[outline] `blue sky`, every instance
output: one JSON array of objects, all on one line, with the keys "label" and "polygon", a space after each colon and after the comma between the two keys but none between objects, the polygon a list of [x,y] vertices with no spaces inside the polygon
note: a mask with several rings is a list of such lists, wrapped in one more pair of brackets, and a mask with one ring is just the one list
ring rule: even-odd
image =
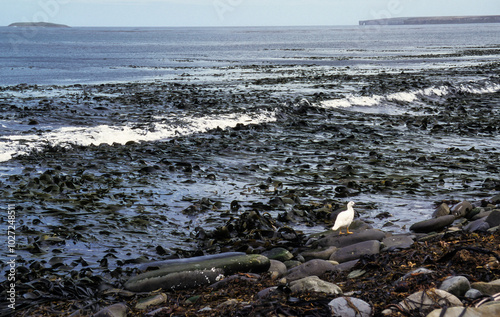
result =
[{"label": "blue sky", "polygon": [[0,0],[0,26],[16,22],[50,22],[66,24],[72,26],[259,26],[282,25],[350,25],[357,24],[359,20],[391,17],[412,16],[475,15],[500,15],[500,0],[495,0]]}]

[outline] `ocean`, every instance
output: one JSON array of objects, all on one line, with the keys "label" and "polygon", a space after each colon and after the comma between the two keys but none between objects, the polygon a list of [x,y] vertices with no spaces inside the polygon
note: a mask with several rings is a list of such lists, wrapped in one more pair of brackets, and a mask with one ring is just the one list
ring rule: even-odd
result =
[{"label": "ocean", "polygon": [[[379,228],[397,233],[407,232],[411,223],[429,218],[437,205],[444,201],[452,205],[465,199],[478,203],[499,193],[499,187],[500,37],[500,24],[473,25],[270,27],[202,28],[74,28],[62,29],[0,28],[0,204],[3,209],[16,208],[16,253],[26,261],[55,258],[66,266],[82,257],[95,268],[110,251],[118,256],[108,264],[116,268],[126,259],[162,259],[158,247],[169,252],[196,248],[199,228],[208,231],[222,226],[244,212],[254,211],[274,217],[280,224],[305,233],[324,232],[331,224],[311,210],[344,206],[350,200],[356,201],[358,217]],[[3,227],[7,220],[7,210],[1,215]]]}]

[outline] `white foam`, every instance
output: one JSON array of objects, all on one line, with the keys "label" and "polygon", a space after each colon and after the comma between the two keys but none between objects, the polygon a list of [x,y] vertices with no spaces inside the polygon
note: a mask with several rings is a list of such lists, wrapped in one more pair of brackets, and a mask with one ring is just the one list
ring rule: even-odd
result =
[{"label": "white foam", "polygon": [[167,118],[164,119],[165,123],[156,123],[150,128],[136,128],[132,125],[118,126],[101,125],[94,127],[64,127],[48,132],[40,134],[30,134],[5,136],[2,138],[5,142],[0,143],[0,161],[7,161],[17,154],[25,154],[34,149],[40,148],[45,145],[49,145],[53,146],[60,145],[64,146],[70,144],[87,146],[92,144],[96,145],[104,143],[109,144],[117,143],[124,144],[129,141],[157,141],[172,138],[178,135],[187,135],[206,132],[213,129],[219,128],[224,129],[230,127],[234,127],[238,124],[256,124],[276,121],[276,116],[274,112],[264,112],[257,114],[234,114],[214,116],[194,117],[183,118],[182,121],[176,118],[175,123],[169,123]]},{"label": "white foam", "polygon": [[319,106],[326,108],[345,108],[357,106],[362,107],[380,106],[386,103],[409,103],[419,101],[424,101],[430,98],[445,97],[453,93],[458,92],[473,94],[478,94],[495,93],[500,91],[500,84],[487,81],[477,82],[462,83],[455,86],[449,86],[445,85],[441,86],[435,86],[423,89],[414,90],[403,92],[394,93],[386,95],[358,96],[350,95],[341,99],[335,99],[323,101]]}]

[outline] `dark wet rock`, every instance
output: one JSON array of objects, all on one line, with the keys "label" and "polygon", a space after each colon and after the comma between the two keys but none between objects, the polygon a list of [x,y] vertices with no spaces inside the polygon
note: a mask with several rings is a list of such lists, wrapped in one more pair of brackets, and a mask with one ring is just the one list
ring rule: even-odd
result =
[{"label": "dark wet rock", "polygon": [[336,248],[338,247],[331,246],[323,249],[315,250],[305,251],[301,253],[305,260],[320,259],[324,260],[328,260],[333,252],[338,249]]},{"label": "dark wet rock", "polygon": [[262,255],[263,255],[270,259],[279,261],[284,262],[292,259],[293,258],[293,254],[286,249],[285,248],[277,247],[279,248],[274,248],[268,251],[263,252]]},{"label": "dark wet rock", "polygon": [[400,249],[405,249],[410,248],[414,241],[410,236],[406,235],[395,235],[384,238],[382,241],[382,251],[390,251]]},{"label": "dark wet rock", "polygon": [[340,263],[347,262],[352,260],[359,259],[361,256],[368,255],[378,254],[380,251],[380,242],[377,240],[369,240],[371,241],[366,241],[344,247],[337,250],[331,255],[330,260],[336,261]]},{"label": "dark wet rock", "polygon": [[428,220],[426,220],[413,224],[410,228],[410,230],[419,233],[427,233],[441,230],[450,225],[455,221],[455,216],[451,215],[446,215],[448,216],[443,216],[441,217]]},{"label": "dark wet rock", "polygon": [[489,228],[490,230],[490,226],[486,221],[485,222],[486,218],[483,218],[471,222],[464,227],[464,230],[468,232],[486,232]]},{"label": "dark wet rock", "polygon": [[127,316],[127,311],[128,309],[126,305],[122,303],[118,303],[107,307],[94,314],[93,317],[123,317]]},{"label": "dark wet rock", "polygon": [[373,240],[377,240],[381,241],[386,235],[385,233],[379,230],[374,229],[370,229],[355,233],[351,235],[338,235],[332,234],[324,238],[320,239],[315,243],[320,247],[324,247],[333,246],[339,248],[347,246],[365,241]]},{"label": "dark wet rock", "polygon": [[270,259],[270,266],[268,272],[271,273],[271,277],[272,279],[276,279],[284,276],[287,272],[287,268],[285,264],[279,261]]},{"label": "dark wet rock", "polygon": [[217,254],[199,257],[195,257],[178,259],[172,259],[161,261],[148,262],[137,266],[140,270],[145,271],[149,269],[156,269],[161,268],[165,266],[180,264],[188,264],[197,263],[204,260],[230,258],[228,257],[242,256],[246,254],[242,252],[227,252],[225,253]]},{"label": "dark wet rock", "polygon": [[130,279],[125,285],[126,289],[137,292],[143,292],[152,291],[160,288],[165,289],[181,289],[194,288],[199,286],[212,284],[219,280],[222,276],[239,272],[249,273],[250,272],[264,272],[268,270],[270,265],[270,261],[267,257],[260,255],[238,255],[234,256],[214,259],[209,257],[198,257],[196,262],[188,263],[184,263],[168,265],[158,270],[143,273]]},{"label": "dark wet rock", "polygon": [[477,307],[469,307],[465,308],[461,307],[457,307],[447,308],[446,310],[442,309],[437,309],[431,312],[427,317],[458,317],[456,316],[465,317],[489,317],[500,316],[500,302],[494,302],[494,303],[476,308]]},{"label": "dark wet rock", "polygon": [[485,220],[490,226],[491,227],[495,227],[500,225],[500,210],[496,209],[497,210],[493,210],[490,214]]},{"label": "dark wet rock", "polygon": [[476,282],[471,284],[471,288],[479,290],[482,294],[486,295],[490,295],[490,296],[495,294],[500,293],[500,279],[498,279],[488,283],[484,282]]},{"label": "dark wet rock", "polygon": [[467,201],[464,201],[454,206],[451,211],[451,214],[455,215],[456,218],[459,218],[464,217],[474,208],[471,203]]},{"label": "dark wet rock", "polygon": [[448,292],[458,297],[463,297],[468,290],[470,290],[471,286],[469,281],[466,277],[462,276],[454,276],[456,277],[451,277],[444,280],[439,288],[440,289]]},{"label": "dark wet rock", "polygon": [[450,210],[449,206],[445,203],[443,203],[433,212],[432,217],[435,218],[436,218],[448,215],[450,214]]},{"label": "dark wet rock", "polygon": [[315,260],[311,260],[303,264],[293,268],[288,271],[286,278],[288,281],[292,281],[304,278],[310,276],[321,276],[326,273],[334,270],[334,265],[328,261],[316,259]]},{"label": "dark wet rock", "polygon": [[140,310],[144,310],[152,306],[159,305],[163,303],[168,299],[166,294],[162,293],[156,295],[145,298],[138,300],[138,302],[135,306],[135,308]]},{"label": "dark wet rock", "polygon": [[290,287],[291,291],[295,293],[312,292],[316,292],[334,295],[342,294],[342,291],[340,287],[332,283],[327,282],[322,280],[316,276],[310,276],[301,279],[290,282]]},{"label": "dark wet rock", "polygon": [[373,315],[373,309],[371,305],[360,299],[351,297],[340,297],[333,300],[328,304],[331,310],[332,316],[337,317],[369,317]]}]

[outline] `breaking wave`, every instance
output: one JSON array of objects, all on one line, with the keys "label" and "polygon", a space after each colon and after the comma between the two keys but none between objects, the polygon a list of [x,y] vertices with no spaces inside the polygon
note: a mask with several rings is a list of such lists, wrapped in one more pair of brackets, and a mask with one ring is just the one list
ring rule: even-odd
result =
[{"label": "breaking wave", "polygon": [[[471,94],[480,94],[495,93],[500,91],[500,84],[492,81],[483,81],[479,82],[471,82],[456,84],[457,85],[450,84],[403,92],[392,93],[387,95],[357,96],[353,95],[338,99],[334,99],[321,102],[320,106],[324,108],[343,108],[356,107],[356,110],[362,111],[359,107],[374,107],[376,106],[387,107],[386,112],[396,114],[400,112],[404,112],[404,108],[397,111],[395,106],[403,104],[408,104],[418,102],[425,103],[429,101],[438,101],[444,98],[462,93]],[[366,111],[373,112],[373,110],[365,109]],[[380,108],[378,112],[384,112]]]},{"label": "breaking wave", "polygon": [[8,161],[15,155],[26,154],[33,150],[40,149],[45,146],[70,145],[80,145],[84,146],[115,143],[124,144],[130,141],[158,141],[172,138],[181,135],[188,135],[206,132],[218,128],[223,129],[237,126],[239,124],[256,124],[276,121],[276,116],[274,112],[264,112],[256,114],[233,114],[201,117],[175,118],[156,118],[162,120],[158,123],[155,123],[143,128],[138,128],[132,125],[118,126],[101,125],[93,127],[62,127],[49,132],[38,134],[9,135],[1,137],[0,150],[0,161]]}]

